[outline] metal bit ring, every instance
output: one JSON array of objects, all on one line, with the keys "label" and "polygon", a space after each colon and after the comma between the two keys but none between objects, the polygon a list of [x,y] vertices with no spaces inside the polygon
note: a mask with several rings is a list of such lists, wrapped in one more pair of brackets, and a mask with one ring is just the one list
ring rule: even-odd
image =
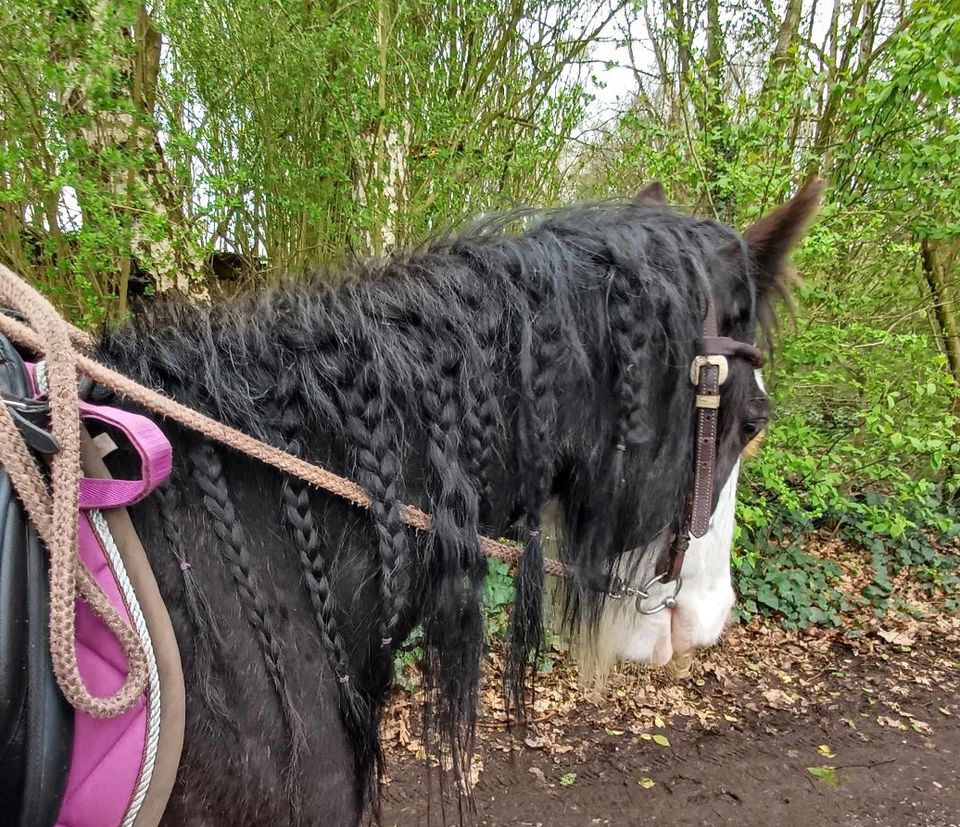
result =
[{"label": "metal bit ring", "polygon": [[655,614],[665,609],[672,609],[676,607],[677,603],[677,598],[682,586],[682,578],[677,576],[676,585],[673,594],[665,597],[656,605],[651,608],[643,608],[643,600],[649,597],[649,589],[655,584],[661,581],[665,575],[662,573],[654,576],[645,583],[637,593],[635,605],[636,609],[640,614],[647,615]]}]

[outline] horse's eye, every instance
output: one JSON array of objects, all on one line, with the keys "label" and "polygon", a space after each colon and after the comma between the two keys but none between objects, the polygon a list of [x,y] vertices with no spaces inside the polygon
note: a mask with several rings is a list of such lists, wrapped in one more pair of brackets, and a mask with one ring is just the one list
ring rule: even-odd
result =
[{"label": "horse's eye", "polygon": [[765,420],[759,419],[751,419],[744,422],[741,427],[741,432],[744,442],[747,442],[753,439],[756,435],[762,431],[765,425]]}]

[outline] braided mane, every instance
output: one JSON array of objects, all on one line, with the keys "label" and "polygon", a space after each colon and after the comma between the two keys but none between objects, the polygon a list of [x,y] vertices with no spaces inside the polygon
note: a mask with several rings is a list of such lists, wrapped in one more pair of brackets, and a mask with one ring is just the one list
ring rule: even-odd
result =
[{"label": "braided mane", "polygon": [[[262,522],[288,545],[271,553],[270,567],[296,567],[306,596],[283,595],[285,604],[304,600],[339,693],[340,713],[354,750],[363,789],[379,764],[375,717],[391,680],[394,650],[414,625],[423,625],[435,721],[456,759],[470,753],[483,641],[481,594],[486,565],[477,544],[477,533],[499,534],[520,520],[525,546],[511,626],[508,682],[515,699],[522,700],[530,658],[544,642],[541,511],[557,495],[563,513],[561,556],[593,580],[605,578],[612,559],[647,542],[676,520],[691,463],[692,404],[685,373],[697,346],[703,298],[709,285],[724,317],[755,324],[757,299],[747,272],[717,258],[719,248],[739,241],[730,229],[649,204],[599,204],[546,213],[516,212],[490,219],[395,260],[354,265],[336,290],[317,280],[256,293],[210,308],[161,302],[101,341],[101,357],[129,375],[257,437],[359,481],[374,502],[370,514],[351,512],[293,480],[275,479],[275,488],[260,492],[260,512],[242,513],[230,493],[251,484],[212,448],[177,433],[189,448],[176,476],[182,497],[202,501],[270,684],[292,750],[288,770],[293,776],[303,725],[287,680],[300,665],[264,589],[264,563],[252,551],[246,534]],[[217,636],[202,602],[194,594],[188,611],[206,664],[216,660]],[[402,503],[420,506],[435,518],[429,537],[416,536],[400,519]],[[575,587],[569,603],[575,621],[590,623],[597,613],[597,593]],[[357,587],[352,598],[339,585],[346,574]]]}]

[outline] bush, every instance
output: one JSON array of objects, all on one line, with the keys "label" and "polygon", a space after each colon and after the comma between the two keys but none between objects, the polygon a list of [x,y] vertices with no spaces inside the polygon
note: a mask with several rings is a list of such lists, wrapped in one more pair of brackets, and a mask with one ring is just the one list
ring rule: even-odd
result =
[{"label": "bush", "polygon": [[[739,498],[739,525],[734,565],[742,600],[741,612],[777,615],[789,626],[800,627],[815,623],[834,623],[851,606],[836,587],[842,572],[837,564],[804,551],[804,539],[822,529],[862,547],[873,578],[859,596],[884,611],[891,602],[890,573],[909,566],[926,588],[946,590],[948,600],[955,600],[957,557],[941,550],[958,531],[960,443],[958,436],[958,388],[924,335],[896,333],[859,322],[808,324],[784,340],[768,380],[773,406],[773,420],[763,449],[744,469]],[[815,287],[807,287],[808,299],[822,298]]]}]

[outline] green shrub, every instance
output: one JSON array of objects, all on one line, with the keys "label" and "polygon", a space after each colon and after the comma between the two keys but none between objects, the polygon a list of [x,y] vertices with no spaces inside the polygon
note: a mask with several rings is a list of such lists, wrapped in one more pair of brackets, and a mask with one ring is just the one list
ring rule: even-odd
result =
[{"label": "green shrub", "polygon": [[[859,596],[884,611],[892,601],[890,571],[910,567],[925,587],[956,593],[957,556],[942,552],[943,545],[957,533],[960,450],[957,410],[959,390],[925,336],[897,333],[856,322],[811,323],[784,339],[769,379],[774,418],[760,455],[745,465],[739,496],[737,549],[734,564],[744,615],[759,613],[780,616],[789,627],[838,622],[839,615],[850,607],[836,587],[842,572],[837,565],[804,551],[803,541],[823,528],[863,548],[873,579]],[[818,298],[816,288],[807,288],[809,297]]]}]

